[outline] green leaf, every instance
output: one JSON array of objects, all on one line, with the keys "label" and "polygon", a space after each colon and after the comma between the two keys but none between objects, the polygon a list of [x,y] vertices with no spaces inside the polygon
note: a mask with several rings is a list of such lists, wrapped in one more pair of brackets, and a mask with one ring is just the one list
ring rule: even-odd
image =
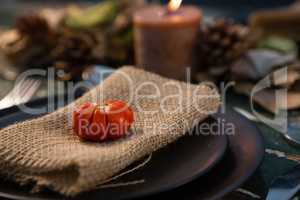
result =
[{"label": "green leaf", "polygon": [[111,23],[115,18],[118,12],[119,8],[119,7],[116,1],[106,1],[93,6],[88,8],[84,10],[76,9],[76,8],[71,9],[66,18],[65,23],[68,27],[80,29],[86,29],[104,25]]},{"label": "green leaf", "polygon": [[269,49],[281,52],[282,53],[297,53],[298,51],[297,45],[296,42],[288,38],[274,36],[270,36],[270,37],[264,39],[259,42],[257,47],[260,48]]}]

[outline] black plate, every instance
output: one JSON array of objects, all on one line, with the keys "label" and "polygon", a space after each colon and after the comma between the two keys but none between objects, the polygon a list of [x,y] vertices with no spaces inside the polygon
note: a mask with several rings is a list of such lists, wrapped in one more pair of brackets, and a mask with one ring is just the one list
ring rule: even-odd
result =
[{"label": "black plate", "polygon": [[254,124],[239,114],[231,110],[223,114],[219,114],[214,117],[222,121],[226,119],[226,123],[231,123],[235,124],[236,130],[236,134],[228,137],[229,141],[229,144],[227,152],[222,161],[215,166],[211,171],[200,178],[177,189],[147,198],[147,200],[166,199],[178,199],[201,200],[216,200],[233,191],[239,187],[256,171],[263,159],[264,151],[264,144],[263,139],[259,131]]},{"label": "black plate", "polygon": [[[140,184],[128,186],[106,189],[96,190],[84,193],[76,197],[76,199],[106,199],[119,199],[139,197],[170,190],[187,183],[204,174],[210,170],[222,157],[226,151],[227,143],[227,138],[225,135],[217,136],[210,135],[206,136],[187,135],[176,142],[164,148],[153,154],[151,161],[144,167],[116,181],[117,182],[125,182],[144,179],[146,181]],[[17,199],[59,199],[64,197],[49,191],[36,194],[29,194],[29,187],[21,187],[13,183],[5,181],[0,181],[0,196],[3,197]],[[0,111],[0,128],[4,127],[17,121],[21,121],[32,118],[31,114],[26,114],[20,111],[16,106],[2,111]],[[47,104],[47,99],[39,99],[28,104],[28,106],[35,107],[39,107]],[[215,119],[209,119],[205,121],[211,123],[215,123]]]}]

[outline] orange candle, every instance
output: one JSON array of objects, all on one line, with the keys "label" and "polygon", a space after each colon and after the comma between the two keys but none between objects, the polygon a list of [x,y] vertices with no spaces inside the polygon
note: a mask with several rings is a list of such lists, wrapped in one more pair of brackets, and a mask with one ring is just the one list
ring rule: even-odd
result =
[{"label": "orange candle", "polygon": [[180,6],[181,0],[171,0],[168,6],[149,6],[137,11],[134,15],[135,52],[136,65],[150,71],[152,71],[167,77],[182,80],[186,80],[187,68],[193,69],[193,61],[195,46],[202,17],[202,13],[199,8],[192,6]]}]

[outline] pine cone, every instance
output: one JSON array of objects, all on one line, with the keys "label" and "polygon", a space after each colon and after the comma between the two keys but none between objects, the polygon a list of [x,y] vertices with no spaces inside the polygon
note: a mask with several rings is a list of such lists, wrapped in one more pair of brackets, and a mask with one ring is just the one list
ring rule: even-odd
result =
[{"label": "pine cone", "polygon": [[28,15],[20,17],[17,20],[15,26],[18,31],[22,36],[26,36],[30,37],[33,41],[46,41],[51,40],[53,33],[46,19],[36,14],[32,15]]},{"label": "pine cone", "polygon": [[10,61],[12,63],[17,66],[21,68],[32,67],[42,67],[46,66],[51,63],[51,59],[48,55],[51,50],[55,44],[56,34],[50,28],[46,19],[38,15],[30,15],[18,18],[15,25],[15,29],[14,29],[8,33],[8,38],[4,39],[0,45],[0,49]]},{"label": "pine cone", "polygon": [[94,43],[96,42],[94,37],[92,33],[81,31],[83,32],[69,30],[65,29],[59,38],[56,45],[55,49],[53,50],[53,54],[57,60],[62,60],[70,62],[81,63],[83,63],[90,59],[91,59],[91,53],[93,48],[96,44]]},{"label": "pine cone", "polygon": [[230,63],[239,57],[247,50],[248,46],[247,39],[249,30],[246,26],[239,24],[235,24],[233,21],[225,19],[219,19],[208,25],[204,27],[201,27],[201,34],[198,46],[198,51],[201,56],[201,64],[204,66],[215,66],[226,65]]},{"label": "pine cone", "polygon": [[66,28],[61,34],[59,38],[55,47],[52,52],[52,56],[56,62],[55,62],[54,66],[59,69],[63,70],[69,76],[61,79],[67,80],[76,78],[82,71],[86,66],[92,62],[93,58],[93,49],[96,44],[96,41],[92,33],[87,32],[73,31]]}]

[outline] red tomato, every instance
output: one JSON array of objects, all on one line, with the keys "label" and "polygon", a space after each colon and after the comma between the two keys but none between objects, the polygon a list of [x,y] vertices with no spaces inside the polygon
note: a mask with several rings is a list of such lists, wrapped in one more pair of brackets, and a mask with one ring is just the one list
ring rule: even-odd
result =
[{"label": "red tomato", "polygon": [[74,111],[73,116],[73,127],[77,135],[82,138],[86,138],[87,133],[88,134],[90,123],[91,123],[94,111],[96,108],[96,104],[95,104],[88,102],[80,106]]},{"label": "red tomato", "polygon": [[111,139],[117,139],[124,136],[129,129],[134,120],[134,115],[132,110],[125,102],[118,100],[111,100],[106,102],[106,106],[107,120],[109,127],[108,137]]},{"label": "red tomato", "polygon": [[89,102],[82,105],[77,109],[73,112],[73,127],[76,134],[81,138],[86,140],[98,142],[107,140],[108,139],[117,139],[123,137],[129,129],[131,125],[134,121],[134,114],[132,110],[125,102],[117,100],[111,100],[106,102],[105,106],[101,107]]},{"label": "red tomato", "polygon": [[104,141],[106,138],[107,140],[107,134],[108,130],[106,113],[105,112],[100,109],[102,108],[97,107],[94,112],[93,118],[89,130],[89,136],[90,140],[95,141]]}]

